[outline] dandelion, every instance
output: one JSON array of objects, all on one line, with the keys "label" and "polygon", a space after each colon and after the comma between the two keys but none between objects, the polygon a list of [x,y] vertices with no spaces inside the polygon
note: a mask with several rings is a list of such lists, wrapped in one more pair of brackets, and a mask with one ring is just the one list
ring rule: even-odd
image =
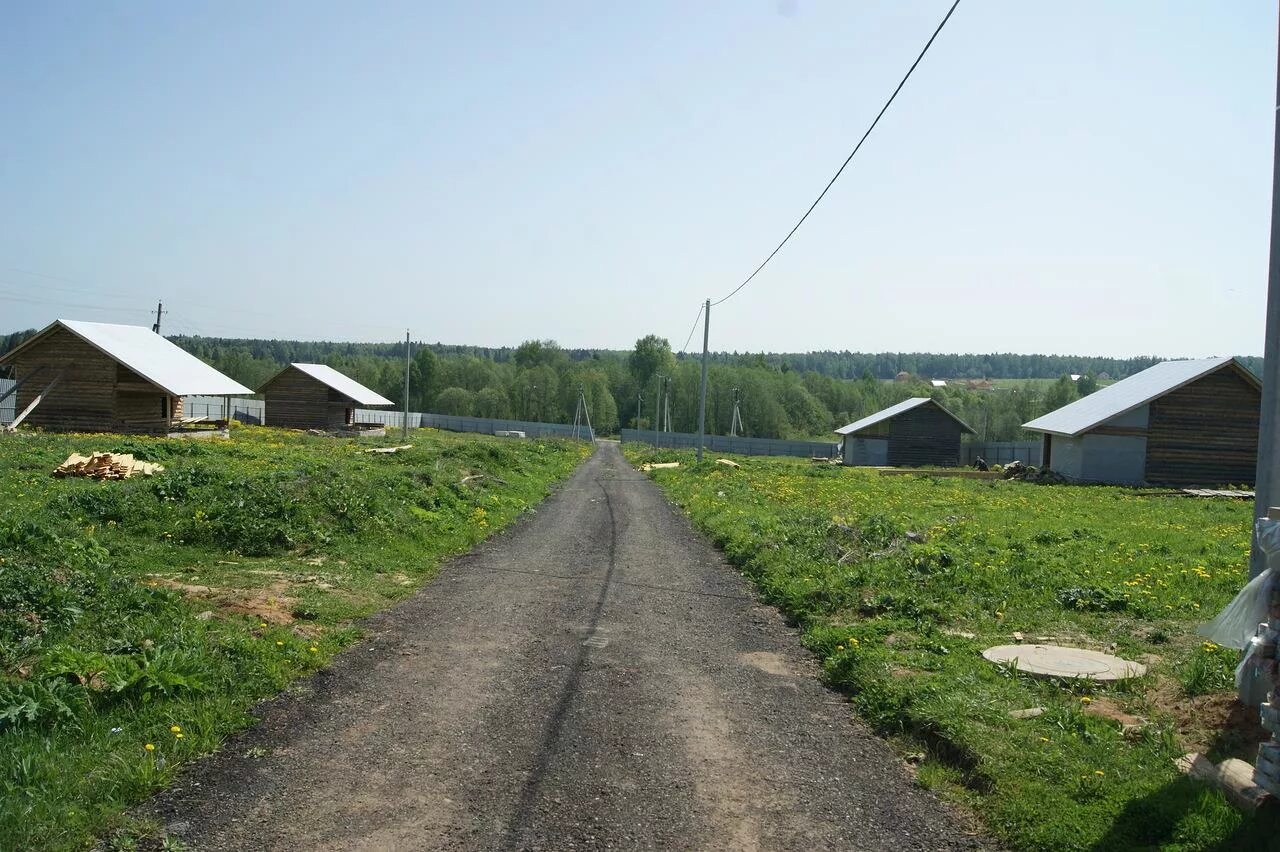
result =
[{"label": "dandelion", "polygon": [[1088,696],[1081,696],[1079,700],[1083,704],[1087,704],[1091,702],[1092,698]]},{"label": "dandelion", "polygon": [[262,628],[267,628],[268,626],[269,625],[265,622],[260,622],[259,627]]},{"label": "dandelion", "polygon": [[839,652],[843,652],[845,648],[844,645],[837,645],[836,647],[836,651]]},{"label": "dandelion", "polygon": [[184,738],[184,734],[180,732],[176,732],[178,733],[175,733],[175,738],[178,739],[182,739]]},{"label": "dandelion", "polygon": [[1093,774],[1100,777],[1105,776],[1105,772],[1102,770],[1095,770]]},{"label": "dandelion", "polygon": [[1052,741],[1047,737],[1045,737],[1041,736],[1040,738],[1039,736],[1039,741],[1043,743],[1048,743]]},{"label": "dandelion", "polygon": [[176,725],[172,725],[170,728],[170,731],[175,734],[179,734],[182,730],[180,726]]},{"label": "dandelion", "polygon": [[149,752],[153,752],[155,749],[154,743],[145,743],[144,749]]},{"label": "dandelion", "polygon": [[285,642],[277,640],[276,643],[277,646],[283,646]]},{"label": "dandelion", "polygon": [[319,649],[315,646],[311,646],[308,651],[312,653],[317,653]]}]

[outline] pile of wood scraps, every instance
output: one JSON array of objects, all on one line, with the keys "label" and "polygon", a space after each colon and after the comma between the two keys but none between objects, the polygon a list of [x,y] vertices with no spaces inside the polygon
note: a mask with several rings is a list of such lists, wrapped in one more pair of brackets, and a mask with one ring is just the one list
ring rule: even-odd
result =
[{"label": "pile of wood scraps", "polygon": [[368,449],[361,451],[367,454],[391,454],[410,449],[414,446],[411,444],[398,446],[375,448]]},{"label": "pile of wood scraps", "polygon": [[60,477],[76,476],[102,480],[113,480],[126,479],[136,474],[150,476],[165,469],[160,464],[136,460],[133,455],[104,452],[85,456],[74,453],[53,471],[53,475]]}]

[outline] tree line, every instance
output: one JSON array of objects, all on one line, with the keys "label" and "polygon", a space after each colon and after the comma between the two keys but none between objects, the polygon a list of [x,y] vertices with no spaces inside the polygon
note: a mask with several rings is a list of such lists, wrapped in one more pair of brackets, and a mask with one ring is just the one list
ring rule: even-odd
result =
[{"label": "tree line", "polygon": [[[759,437],[829,439],[833,429],[912,396],[930,396],[971,425],[981,440],[1012,440],[1027,437],[1020,424],[1093,391],[1102,382],[1123,378],[1156,363],[1157,357],[1109,358],[1013,354],[861,353],[828,351],[805,353],[714,353],[710,356],[706,429],[722,435],[729,432],[736,402],[741,414],[742,434]],[[629,350],[564,349],[553,341],[527,341],[516,347],[482,347],[413,343],[409,363],[409,408],[437,413],[570,423],[581,392],[597,431],[610,434],[623,427],[651,429],[658,420],[660,399],[667,399],[674,431],[696,431],[701,358],[672,352],[668,340],[649,334]],[[363,343],[173,336],[171,341],[249,387],[259,387],[289,362],[326,363],[399,404],[404,405],[405,343]],[[18,345],[35,330],[0,336],[0,354]],[[1256,373],[1261,368],[1260,358],[1245,358]],[[934,387],[929,379],[947,379],[946,387]]]}]

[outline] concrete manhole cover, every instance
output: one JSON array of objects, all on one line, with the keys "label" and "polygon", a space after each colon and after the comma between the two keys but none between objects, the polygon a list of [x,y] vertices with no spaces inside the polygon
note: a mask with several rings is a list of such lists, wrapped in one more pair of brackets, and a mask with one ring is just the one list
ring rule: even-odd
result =
[{"label": "concrete manhole cover", "polygon": [[1015,665],[1017,670],[1034,676],[1051,677],[1085,678],[1097,681],[1114,681],[1140,676],[1147,672],[1144,665],[1104,653],[1083,649],[1051,645],[1015,645],[994,646],[982,652],[983,657],[994,663]]}]

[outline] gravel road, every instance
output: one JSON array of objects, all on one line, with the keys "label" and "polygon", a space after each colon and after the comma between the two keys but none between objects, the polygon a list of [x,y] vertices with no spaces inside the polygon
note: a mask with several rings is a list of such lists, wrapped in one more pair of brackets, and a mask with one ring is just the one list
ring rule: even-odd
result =
[{"label": "gravel road", "polygon": [[616,444],[606,443],[538,512],[443,568],[438,578],[410,600],[371,619],[367,638],[334,659],[333,666],[260,708],[261,724],[230,741],[223,751],[190,767],[149,809],[194,850],[541,849],[926,850],[986,848],[959,816],[912,782],[900,760],[852,717],[848,704],[816,682],[814,666],[777,612],[756,603],[746,582],[622,456]]}]

